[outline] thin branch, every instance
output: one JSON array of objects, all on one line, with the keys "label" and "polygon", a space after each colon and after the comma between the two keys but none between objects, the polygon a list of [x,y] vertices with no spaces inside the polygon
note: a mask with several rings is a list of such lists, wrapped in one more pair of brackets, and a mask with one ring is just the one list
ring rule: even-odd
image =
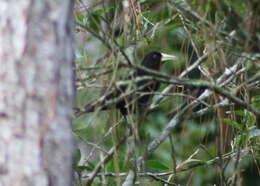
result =
[{"label": "thin branch", "polygon": [[92,35],[98,39],[110,50],[112,50],[111,46],[109,44],[106,40],[96,33],[89,28],[85,25],[79,22],[80,21],[75,21],[75,23],[79,26],[84,29]]},{"label": "thin branch", "polygon": [[260,111],[256,108],[245,102],[239,98],[233,95],[233,93],[217,85],[207,81],[199,80],[194,80],[191,81],[187,80],[178,80],[174,79],[176,80],[158,80],[159,82],[164,83],[172,84],[177,85],[175,84],[181,85],[193,87],[202,88],[206,88],[210,89],[219,94],[227,98],[233,102],[254,113],[255,115],[260,116]]},{"label": "thin branch", "polygon": [[124,186],[133,186],[134,185],[135,177],[135,172],[132,170],[130,170],[129,173],[128,173],[126,178],[123,184],[121,185]]},{"label": "thin branch", "polygon": [[[186,106],[175,115],[173,119],[169,122],[163,130],[161,134],[149,144],[147,150],[148,154],[153,152],[167,137],[172,131],[176,125],[180,124],[182,123],[184,119],[184,114],[185,118],[189,117],[191,113],[192,112],[186,112],[190,109],[191,109],[197,105],[198,105],[198,100],[202,100],[210,96],[212,93],[211,91],[206,89],[198,98],[191,103]],[[229,92],[216,85],[206,81],[201,81],[199,80],[195,81],[181,80],[177,78],[174,80],[163,80],[161,81],[165,83],[180,84],[188,86],[199,87],[210,88],[210,89],[215,91],[228,98],[238,104],[251,111],[255,114],[259,116],[260,112],[260,111],[248,104],[244,102],[240,99],[236,97]],[[223,86],[232,80],[230,79],[227,80],[225,79],[231,75],[234,75],[236,70],[238,66],[238,64],[234,64],[231,68],[225,70],[225,71],[216,81],[217,83],[222,85]],[[185,115],[185,113],[189,113],[187,114]]]},{"label": "thin branch", "polygon": [[107,163],[113,156],[113,155],[125,141],[129,135],[126,135],[121,141],[112,148],[111,148],[106,156],[98,163],[93,171],[90,175],[88,179],[85,181],[85,185],[91,185],[98,173],[101,169],[103,165]]},{"label": "thin branch", "polygon": [[[205,24],[210,30],[211,32],[215,32],[216,33],[227,37],[233,40],[235,40],[240,43],[239,40],[233,37],[229,34],[223,31],[219,30],[216,29],[214,25],[210,24],[212,23],[210,22],[201,16],[196,12],[192,10],[190,6],[186,1],[182,1],[178,2],[175,0],[170,0],[170,1],[178,11],[184,14],[188,15],[197,21],[198,21]],[[194,22],[193,20],[192,22]]]},{"label": "thin branch", "polygon": [[[219,160],[219,158],[218,156],[211,159],[207,161],[200,160],[196,159],[193,159],[193,156],[196,155],[197,151],[191,155],[188,159],[178,165],[177,164],[176,173],[175,171],[161,172],[157,173],[151,172],[137,172],[137,176],[145,177],[146,176],[162,177],[167,176],[181,172],[187,171],[201,166],[217,164]],[[117,177],[124,177],[128,175],[129,174],[125,172],[119,173],[105,172],[107,173],[98,173],[97,176]],[[223,160],[228,160],[232,158],[236,158],[237,156],[238,151],[233,151],[235,152],[229,152],[221,156]],[[240,153],[240,160],[248,155],[249,155],[250,150],[248,146],[247,148],[241,149],[239,153]],[[89,177],[93,174],[87,174],[82,177],[87,178]]]}]

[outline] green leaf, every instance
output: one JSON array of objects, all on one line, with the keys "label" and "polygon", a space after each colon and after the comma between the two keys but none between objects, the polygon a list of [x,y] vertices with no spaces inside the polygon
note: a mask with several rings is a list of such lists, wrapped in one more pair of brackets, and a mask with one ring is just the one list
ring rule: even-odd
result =
[{"label": "green leaf", "polygon": [[256,108],[260,109],[260,95],[258,95],[253,97],[252,96],[251,103],[252,101],[252,106],[256,107]]},{"label": "green leaf", "polygon": [[100,20],[99,16],[98,16],[94,14],[90,15],[88,20],[89,24],[89,27],[94,31],[98,33],[99,32]]},{"label": "green leaf", "polygon": [[75,158],[76,164],[77,166],[81,158],[81,153],[80,149],[77,149],[76,151]]},{"label": "green leaf", "polygon": [[252,113],[248,111],[246,111],[246,122],[247,126],[251,127],[251,126],[255,125],[256,121],[256,116]]},{"label": "green leaf", "polygon": [[106,166],[106,171],[110,172],[114,172],[115,171],[114,168],[114,160],[112,160],[108,162]]},{"label": "green leaf", "polygon": [[81,14],[76,16],[77,21],[78,21],[82,24],[84,24],[84,20],[85,16]]},{"label": "green leaf", "polygon": [[244,117],[245,113],[244,110],[236,110],[235,113],[236,116]]},{"label": "green leaf", "polygon": [[84,167],[86,167],[86,170],[90,171],[94,170],[95,166],[92,162],[88,161],[87,164],[88,165]]},{"label": "green leaf", "polygon": [[239,123],[235,121],[228,118],[224,118],[224,121],[225,123],[230,125],[235,128],[239,130],[242,130],[242,125]]},{"label": "green leaf", "polygon": [[160,0],[139,0],[140,3],[149,3],[158,2]]},{"label": "green leaf", "polygon": [[106,8],[93,10],[91,13],[94,15],[101,15],[107,13],[115,7],[110,6],[112,7],[108,7]]},{"label": "green leaf", "polygon": [[149,21],[156,22],[157,18],[155,15],[153,15],[151,11],[145,11],[143,12],[142,13],[142,14],[145,18],[149,20]]},{"label": "green leaf", "polygon": [[81,172],[85,170],[88,170],[88,167],[86,166],[77,166],[76,170]]},{"label": "green leaf", "polygon": [[244,120],[246,124],[246,126],[251,126],[255,125],[256,121],[256,116],[252,113],[246,110],[236,110],[235,113],[235,115],[243,118],[243,122]]},{"label": "green leaf", "polygon": [[169,170],[169,167],[161,162],[154,160],[150,160],[146,162],[146,167],[151,169],[160,170]]}]

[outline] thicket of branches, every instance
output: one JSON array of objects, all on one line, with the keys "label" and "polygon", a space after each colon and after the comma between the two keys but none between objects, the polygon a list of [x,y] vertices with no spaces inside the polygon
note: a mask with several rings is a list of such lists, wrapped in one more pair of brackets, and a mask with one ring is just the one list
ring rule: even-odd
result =
[{"label": "thicket of branches", "polygon": [[[76,5],[74,15],[77,46],[75,63],[77,96],[75,108],[74,133],[79,143],[75,168],[77,174],[76,185],[131,185],[135,183],[141,185],[214,185],[253,185],[260,182],[259,152],[260,93],[260,13],[260,4],[259,0],[244,1],[240,0],[234,1],[229,0],[209,1],[192,0],[188,1],[162,0],[129,0],[91,1],[87,2],[79,0]],[[178,55],[178,60],[173,63],[169,62],[165,64],[160,72],[152,72],[148,78],[159,81],[162,85],[159,91],[153,92],[154,98],[149,106],[129,115],[125,118],[115,109],[104,111],[99,110],[103,104],[113,105],[117,100],[107,103],[102,100],[104,95],[116,88],[120,84],[128,82],[122,80],[137,69],[142,68],[139,64],[145,54],[153,50]],[[97,105],[95,112],[78,115],[88,103]],[[129,89],[126,95],[131,93],[134,89]],[[134,128],[133,132],[129,133],[129,128]]]}]

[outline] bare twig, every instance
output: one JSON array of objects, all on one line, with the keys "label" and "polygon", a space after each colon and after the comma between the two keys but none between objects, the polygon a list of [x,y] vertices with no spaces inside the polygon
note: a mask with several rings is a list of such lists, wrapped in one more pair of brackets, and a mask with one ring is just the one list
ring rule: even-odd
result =
[{"label": "bare twig", "polygon": [[[211,165],[218,163],[219,159],[219,157],[218,156],[211,159],[207,161],[200,160],[192,158],[198,153],[198,151],[194,151],[196,152],[194,153],[186,160],[177,165],[176,172],[175,171],[161,172],[157,173],[149,172],[137,172],[137,176],[142,176],[142,177],[146,176],[157,177],[162,177],[167,176],[178,173],[179,172],[187,171],[200,166]],[[128,175],[129,174],[125,172],[121,173],[117,173],[108,172],[104,173],[98,173],[97,176],[101,176],[102,175],[110,177],[124,177]],[[235,152],[229,152],[221,156],[223,160],[228,160],[234,158],[238,157],[237,156],[238,151],[233,151]],[[245,157],[249,154],[250,150],[249,148],[243,148],[245,149],[240,149],[240,159],[244,158]],[[87,174],[82,177],[89,177],[93,174]]]},{"label": "bare twig", "polygon": [[119,143],[109,150],[107,155],[97,164],[94,170],[90,175],[86,181],[85,182],[86,185],[91,185],[91,184],[94,180],[94,179],[97,175],[103,165],[104,164],[108,162],[112,157],[113,155],[118,149],[125,141],[129,135],[126,135]]}]

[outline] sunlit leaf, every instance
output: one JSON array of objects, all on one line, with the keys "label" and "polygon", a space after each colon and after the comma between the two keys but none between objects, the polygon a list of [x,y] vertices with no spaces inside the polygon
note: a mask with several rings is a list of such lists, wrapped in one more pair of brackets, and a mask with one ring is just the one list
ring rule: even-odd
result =
[{"label": "sunlit leaf", "polygon": [[147,168],[158,170],[169,170],[169,167],[161,162],[160,162],[156,160],[148,160],[146,163]]},{"label": "sunlit leaf", "polygon": [[230,125],[235,128],[239,130],[242,130],[242,125],[239,123],[235,121],[228,118],[224,118],[224,121],[225,123]]}]

